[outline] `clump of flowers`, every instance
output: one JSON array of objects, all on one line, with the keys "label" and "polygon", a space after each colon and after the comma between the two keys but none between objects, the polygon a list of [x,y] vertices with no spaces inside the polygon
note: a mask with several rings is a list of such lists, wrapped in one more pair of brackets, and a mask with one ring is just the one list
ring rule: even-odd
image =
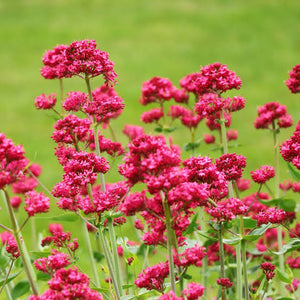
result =
[{"label": "clump of flowers", "polygon": [[264,262],[266,263],[262,263],[260,268],[262,269],[265,275],[267,280],[269,281],[270,280],[275,276],[275,272],[274,271],[276,267],[276,266],[268,262]]},{"label": "clump of flowers", "polygon": [[293,67],[294,68],[290,71],[289,75],[289,79],[286,80],[285,83],[289,89],[292,93],[299,93],[300,91],[300,64],[298,64]]}]

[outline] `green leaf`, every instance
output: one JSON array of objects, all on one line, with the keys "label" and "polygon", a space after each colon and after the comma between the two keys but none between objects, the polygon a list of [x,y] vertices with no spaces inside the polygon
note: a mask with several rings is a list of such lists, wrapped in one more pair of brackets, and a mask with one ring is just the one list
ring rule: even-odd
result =
[{"label": "green leaf", "polygon": [[280,297],[276,298],[276,300],[293,300],[296,298],[286,297]]},{"label": "green leaf", "polygon": [[30,286],[28,281],[21,281],[15,285],[11,292],[11,295],[13,299],[16,299],[22,296],[30,291]]},{"label": "green leaf", "polygon": [[197,229],[199,225],[197,222],[198,216],[198,212],[193,218],[190,224],[186,230],[185,229],[184,235],[187,235],[192,233],[197,230]]},{"label": "green leaf", "polygon": [[99,251],[94,251],[93,254],[93,256],[96,261],[96,262],[100,262],[104,257],[104,254],[97,252]]},{"label": "green leaf", "polygon": [[163,130],[163,128],[162,127],[158,127],[153,130],[157,132],[162,132]]},{"label": "green leaf", "polygon": [[[245,229],[252,229],[256,227],[257,225],[257,220],[252,219],[248,217],[243,217],[243,224]],[[240,229],[240,218],[237,218],[233,220],[235,226],[239,227]]]},{"label": "green leaf", "polygon": [[288,169],[289,172],[292,178],[296,181],[300,181],[300,172],[296,170],[295,169],[290,163],[287,163]]},{"label": "green leaf", "polygon": [[182,275],[183,278],[188,280],[192,279],[192,276],[188,274],[187,275],[186,273]]},{"label": "green leaf", "polygon": [[41,272],[38,272],[37,275],[37,280],[43,281],[47,281],[51,279],[51,278],[50,274]]},{"label": "green leaf", "polygon": [[193,143],[191,142],[183,145],[183,150],[186,151],[191,151],[198,148],[200,146],[200,142],[197,142]]},{"label": "green leaf", "polygon": [[52,254],[51,253],[50,251],[30,251],[30,258],[34,260],[38,259],[39,258],[47,257]]},{"label": "green leaf", "polygon": [[291,284],[293,280],[293,277],[287,276],[289,275],[285,272],[281,271],[278,269],[277,268],[276,273],[281,282],[288,283],[286,284]]},{"label": "green leaf", "polygon": [[[17,277],[22,271],[21,269],[20,271],[9,275],[9,276],[6,282],[7,283],[11,281]],[[4,279],[1,279],[0,282],[0,286],[2,286],[5,281],[5,277]]]},{"label": "green leaf", "polygon": [[241,239],[242,238],[236,237],[235,238],[229,239],[223,239],[223,243],[229,245],[236,245],[240,243]]},{"label": "green leaf", "polygon": [[291,199],[279,198],[274,198],[276,199],[268,200],[259,200],[259,202],[269,207],[277,206],[277,208],[282,209],[285,211],[290,212],[291,212],[295,211],[296,205],[296,204],[295,200]]},{"label": "green leaf", "polygon": [[263,224],[259,227],[255,229],[247,235],[246,235],[242,238],[247,241],[252,241],[256,240],[262,236],[265,232],[268,229],[273,225],[270,223],[266,224]]},{"label": "green leaf", "polygon": [[284,245],[283,244],[282,250],[277,252],[269,250],[274,254],[277,255],[281,255],[286,253],[289,252],[296,250],[298,250],[300,247],[300,239],[292,239],[288,244]]},{"label": "green leaf", "polygon": [[72,213],[67,213],[69,214],[64,214],[59,216],[53,217],[52,218],[53,221],[60,221],[73,222],[78,220],[79,218],[76,214]]},{"label": "green leaf", "polygon": [[176,127],[172,127],[170,128],[163,128],[163,132],[169,133],[173,132],[178,128]]}]

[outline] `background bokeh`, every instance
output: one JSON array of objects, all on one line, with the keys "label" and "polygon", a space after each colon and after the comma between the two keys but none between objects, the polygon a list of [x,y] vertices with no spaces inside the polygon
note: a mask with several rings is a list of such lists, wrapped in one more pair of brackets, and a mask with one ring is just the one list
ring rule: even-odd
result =
[{"label": "background bokeh", "polygon": [[[300,28],[299,24],[300,8],[299,0],[253,0],[249,1],[231,0],[123,0],[53,0],[49,1],[37,0],[0,0],[0,131],[17,144],[23,144],[29,158],[43,166],[42,180],[50,188],[60,180],[60,168],[53,154],[54,144],[50,138],[54,121],[52,114],[44,111],[37,111],[33,105],[35,97],[43,93],[59,93],[58,81],[46,80],[40,76],[41,59],[46,50],[60,44],[69,44],[75,40],[88,39],[95,39],[100,49],[108,52],[118,74],[118,84],[115,89],[125,101],[126,107],[124,114],[111,124],[122,141],[127,141],[120,135],[125,123],[140,125],[140,114],[146,109],[139,104],[141,83],[155,76],[168,77],[179,88],[179,80],[187,74],[198,71],[201,66],[218,61],[237,73],[243,81],[242,88],[231,95],[239,94],[247,99],[246,108],[233,115],[232,127],[239,130],[239,141],[242,146],[234,150],[248,157],[247,173],[263,164],[272,163],[272,137],[270,132],[254,129],[253,124],[258,106],[270,101],[278,101],[286,106],[295,121],[300,117],[300,97],[290,93],[284,83],[293,66],[300,63]],[[84,90],[84,84],[78,79],[65,80],[66,90]],[[181,129],[174,136],[174,142],[182,146],[186,141],[186,132]],[[283,131],[280,140],[288,138],[294,128]],[[94,88],[102,84],[101,78],[95,78],[92,82]],[[200,127],[198,138],[208,131],[204,126]],[[207,154],[208,147],[200,149],[201,154]],[[2,210],[0,217],[2,222],[6,217]],[[282,170],[282,177],[287,176],[286,171]]]}]

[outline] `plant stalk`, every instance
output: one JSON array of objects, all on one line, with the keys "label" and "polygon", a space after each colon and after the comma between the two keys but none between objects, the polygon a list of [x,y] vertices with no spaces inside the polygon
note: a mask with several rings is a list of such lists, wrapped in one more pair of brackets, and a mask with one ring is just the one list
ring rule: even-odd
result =
[{"label": "plant stalk", "polygon": [[36,276],[33,269],[27,249],[24,241],[22,237],[21,232],[19,232],[19,226],[12,207],[10,201],[9,196],[6,190],[2,190],[3,197],[7,207],[12,226],[12,231],[14,235],[20,254],[20,255],[27,278],[33,294],[38,296],[39,292],[38,287],[36,283]]},{"label": "plant stalk", "polygon": [[171,224],[171,214],[170,210],[164,194],[161,190],[160,193],[164,210],[165,214],[165,219],[167,234],[167,247],[169,263],[169,273],[171,286],[171,290],[176,294],[175,277],[175,271],[174,266],[172,246],[173,232]]}]

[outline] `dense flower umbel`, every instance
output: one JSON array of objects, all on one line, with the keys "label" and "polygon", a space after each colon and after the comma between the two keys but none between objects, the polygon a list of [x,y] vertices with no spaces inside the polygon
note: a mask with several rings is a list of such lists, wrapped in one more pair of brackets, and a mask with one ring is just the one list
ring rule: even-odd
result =
[{"label": "dense flower umbel", "polygon": [[276,267],[276,266],[268,262],[266,262],[261,264],[261,268],[263,271],[265,275],[267,280],[269,281],[270,280],[275,276],[275,272],[274,271]]},{"label": "dense flower umbel", "polygon": [[24,157],[25,151],[21,145],[16,145],[9,139],[7,139],[3,133],[0,133],[0,189],[2,189],[8,185],[15,182],[23,176],[23,171],[28,164],[28,160]]},{"label": "dense flower umbel", "polygon": [[164,281],[167,277],[169,274],[169,269],[168,262],[164,263],[162,262],[158,264],[143,270],[138,276],[134,283],[140,288],[147,288],[145,289],[150,290],[154,289],[160,292],[163,292],[164,288]]},{"label": "dense flower umbel", "polygon": [[17,243],[12,233],[5,231],[0,234],[0,237],[2,244],[6,246],[6,251],[15,259],[17,259],[20,255],[19,249],[18,248]]},{"label": "dense flower umbel", "polygon": [[142,105],[147,105],[147,104],[156,102],[161,103],[164,101],[169,100],[172,98],[175,90],[176,89],[168,78],[156,77],[154,77],[148,81],[144,82],[142,86],[142,94],[140,100],[139,100]]},{"label": "dense flower umbel", "polygon": [[251,176],[253,181],[260,184],[264,184],[265,182],[269,180],[275,176],[275,171],[274,167],[266,165],[264,165],[260,167],[261,168],[254,171],[251,171]]},{"label": "dense flower umbel", "polygon": [[40,258],[34,261],[34,263],[33,263],[37,270],[41,271],[45,273],[49,273],[51,275],[57,270],[63,268],[64,268],[70,265],[70,261],[71,257],[68,254],[62,253],[56,250],[51,250],[51,254],[47,257]]},{"label": "dense flower umbel", "polygon": [[239,77],[232,71],[227,68],[228,67],[217,62],[206,66],[202,67],[200,73],[198,72],[190,74],[180,80],[180,85],[187,90],[197,95],[202,95],[208,93],[213,93],[220,94],[228,90],[233,89],[239,89],[241,86],[241,81]]},{"label": "dense flower umbel", "polygon": [[291,127],[293,122],[291,116],[287,113],[285,105],[280,105],[280,103],[276,102],[270,102],[262,106],[257,109],[258,113],[258,117],[256,119],[254,123],[255,128],[260,129],[265,129],[270,128],[275,121],[277,122],[278,127],[283,128]]},{"label": "dense flower umbel", "polygon": [[45,213],[49,211],[50,199],[43,194],[44,193],[39,193],[35,191],[30,191],[25,194],[25,201],[24,199],[25,204],[26,204],[24,208],[27,212],[29,217],[33,216],[37,213]]},{"label": "dense flower umbel", "polygon": [[34,105],[35,105],[37,109],[43,109],[45,110],[53,108],[55,106],[57,99],[55,94],[47,95],[43,94],[37,97],[36,97]]},{"label": "dense flower umbel", "polygon": [[84,274],[80,272],[76,267],[73,267],[69,269],[58,269],[54,274],[52,278],[48,281],[49,289],[44,292],[41,296],[30,296],[28,300],[61,300],[59,299],[72,300],[78,299],[85,300],[91,300],[89,299],[98,300],[103,300],[102,296],[97,292],[93,290],[89,287],[89,278]]},{"label": "dense flower umbel", "polygon": [[281,209],[277,209],[276,207],[274,208],[268,208],[267,210],[259,212],[258,214],[253,216],[254,217],[252,218],[257,220],[257,226],[261,225],[262,224],[266,224],[270,223],[275,224],[282,224],[286,221],[287,217],[287,213]]},{"label": "dense flower umbel", "polygon": [[280,147],[280,152],[285,161],[290,162],[298,169],[300,170],[300,120],[297,125],[296,129],[292,136],[287,140],[282,143]]},{"label": "dense flower umbel", "polygon": [[219,280],[219,278],[216,280],[218,285],[220,285],[225,288],[229,288],[231,287],[233,283],[231,282],[229,278],[220,278]]},{"label": "dense flower umbel", "polygon": [[184,252],[179,254],[179,256],[175,251],[174,256],[174,261],[175,265],[185,267],[185,268],[189,266],[194,265],[198,267],[202,266],[202,260],[206,254],[205,249],[205,248],[198,245],[193,246],[195,247],[185,249],[185,251]]},{"label": "dense flower umbel", "polygon": [[113,69],[114,63],[109,60],[109,54],[96,48],[97,46],[95,40],[83,40],[81,41],[76,41],[69,45],[59,45],[52,50],[48,50],[42,59],[45,66],[42,68],[41,73],[43,77],[47,79],[62,78],[66,78],[74,76],[94,77],[100,75],[104,77],[106,84],[114,84],[117,75]]},{"label": "dense flower umbel", "polygon": [[243,155],[238,155],[235,153],[227,153],[229,154],[224,154],[217,159],[216,158],[216,163],[217,169],[225,174],[225,179],[229,181],[234,180],[236,180],[242,177],[242,174],[243,170],[246,166],[246,157],[242,156]]},{"label": "dense flower umbel", "polygon": [[292,93],[300,93],[300,64],[298,64],[293,67],[292,71],[290,71],[289,75],[289,79],[287,79],[285,83],[289,89]]}]

